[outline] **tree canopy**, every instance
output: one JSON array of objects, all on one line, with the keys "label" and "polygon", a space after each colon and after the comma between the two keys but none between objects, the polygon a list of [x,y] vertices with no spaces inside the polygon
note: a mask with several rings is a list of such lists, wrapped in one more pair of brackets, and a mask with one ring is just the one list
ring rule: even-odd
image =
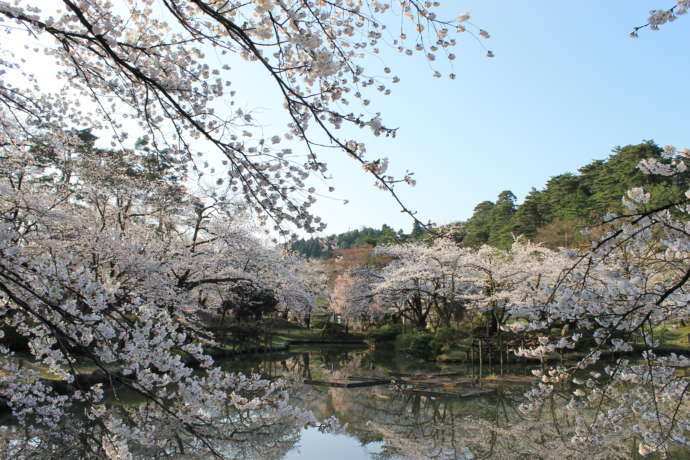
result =
[{"label": "tree canopy", "polygon": [[652,141],[646,141],[640,144],[614,148],[612,154],[605,160],[596,160],[580,168],[578,174],[566,173],[550,178],[542,190],[532,189],[520,204],[515,205],[515,196],[509,191],[501,192],[494,203],[486,200],[476,206],[473,214],[463,225],[462,245],[476,247],[487,244],[504,249],[511,247],[514,237],[522,235],[535,241],[542,242],[551,247],[572,247],[588,242],[590,238],[580,235],[579,231],[598,224],[606,213],[621,213],[625,207],[621,200],[629,189],[642,186],[651,191],[654,198],[653,205],[676,201],[682,198],[690,183],[690,173],[684,172],[673,177],[645,175],[638,167],[640,161],[650,158],[667,162],[664,150]]}]

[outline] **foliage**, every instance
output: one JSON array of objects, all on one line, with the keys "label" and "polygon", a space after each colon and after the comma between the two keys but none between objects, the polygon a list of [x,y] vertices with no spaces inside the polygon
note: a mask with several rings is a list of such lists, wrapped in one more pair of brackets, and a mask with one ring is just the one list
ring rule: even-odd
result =
[{"label": "foliage", "polygon": [[318,238],[311,238],[306,240],[304,239],[296,240],[291,243],[291,250],[304,257],[313,258],[328,258],[333,257],[333,252],[331,247],[324,247],[320,239]]},{"label": "foliage", "polygon": [[[501,191],[495,202],[484,201],[476,205],[470,218],[455,230],[454,237],[463,246],[476,248],[485,244],[502,249],[509,249],[515,237],[522,236],[551,248],[564,247],[578,247],[588,243],[589,239],[580,233],[584,229],[598,224],[607,212],[620,212],[624,209],[621,201],[627,190],[644,185],[651,191],[655,205],[679,199],[690,184],[690,173],[683,173],[673,177],[651,177],[642,173],[636,166],[641,160],[649,158],[663,160],[663,149],[650,140],[640,144],[614,148],[612,154],[605,160],[596,160],[580,168],[578,174],[566,173],[551,178],[542,190],[532,189],[521,203],[517,204],[515,195],[509,190]],[[429,233],[416,221],[410,233],[394,232],[385,223],[381,230],[366,227],[336,235],[292,242],[292,250],[307,257],[327,258],[336,256],[335,249],[408,243],[426,241]]]},{"label": "foliage", "polygon": [[438,349],[440,353],[449,351],[459,344],[464,337],[459,330],[451,328],[444,328],[434,331],[434,337],[431,345],[433,349]]},{"label": "foliage", "polygon": [[435,338],[433,333],[421,331],[402,334],[397,337],[396,342],[396,350],[409,355],[415,358],[426,360],[432,360],[441,352],[441,345]]},{"label": "foliage", "polygon": [[388,342],[393,342],[402,332],[402,326],[399,324],[386,324],[376,327],[370,328],[367,332],[367,340],[372,343],[377,344]]},{"label": "foliage", "polygon": [[394,231],[390,226],[384,224],[380,230],[368,227],[364,227],[339,234],[323,237],[313,237],[309,239],[299,239],[291,242],[291,249],[304,257],[317,258],[329,258],[338,256],[338,249],[351,249],[366,246],[375,247],[379,245],[387,245],[421,240],[428,232],[415,220],[412,231],[407,235],[402,230]]},{"label": "foliage", "polygon": [[323,324],[321,334],[322,336],[331,338],[344,337],[350,337],[346,331],[346,327],[340,324],[333,322],[327,322]]},{"label": "foliage", "polygon": [[522,235],[534,241],[541,242],[548,247],[575,247],[589,242],[579,231],[599,223],[607,212],[622,212],[624,207],[621,201],[627,190],[644,185],[653,195],[652,206],[679,200],[690,185],[690,173],[684,172],[673,177],[644,175],[637,167],[640,161],[651,158],[664,161],[663,149],[651,141],[615,148],[607,160],[597,160],[580,168],[578,174],[565,173],[551,178],[540,192],[533,188],[521,204],[515,206],[515,196],[509,191],[502,191],[495,203],[487,201],[478,204],[474,209],[473,215],[464,223],[461,244],[470,247],[477,247],[486,244],[503,249],[509,248],[515,236]]}]

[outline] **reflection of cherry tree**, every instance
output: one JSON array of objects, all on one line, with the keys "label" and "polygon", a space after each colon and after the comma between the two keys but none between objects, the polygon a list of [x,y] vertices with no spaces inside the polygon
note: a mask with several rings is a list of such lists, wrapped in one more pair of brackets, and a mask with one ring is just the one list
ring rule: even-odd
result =
[{"label": "reflection of cherry tree", "polygon": [[[505,458],[533,458],[556,459],[566,457],[576,459],[630,458],[637,448],[634,434],[627,430],[602,433],[596,444],[572,444],[571,439],[580,433],[581,420],[596,416],[596,407],[569,407],[572,393],[579,388],[566,381],[554,385],[553,389],[533,411],[524,412],[524,387],[502,387],[496,396],[464,399],[437,398],[408,392],[399,392],[388,386],[382,386],[360,389],[313,386],[295,387],[290,400],[313,412],[320,421],[335,415],[341,424],[347,424],[346,433],[365,443],[376,441],[381,442],[379,458],[404,459]],[[351,355],[350,359],[339,363],[327,375],[345,376],[352,375],[372,375],[360,355]],[[311,355],[311,371],[318,375],[332,368],[316,355]],[[550,378],[558,374],[553,371],[545,374]],[[580,378],[600,379],[601,375]],[[298,367],[294,372],[302,372]]]},{"label": "reflection of cherry tree", "polygon": [[377,387],[370,389],[355,389],[333,388],[311,395],[309,407],[331,407],[340,423],[347,423],[347,433],[365,442],[376,440],[381,442],[380,451],[375,458],[388,459],[452,459],[473,458],[470,448],[475,436],[490,435],[489,430],[483,430],[480,435],[477,425],[471,418],[471,414],[495,414],[501,403],[484,399],[475,399],[466,401],[439,399],[408,393],[397,393],[386,387]]},{"label": "reflection of cherry tree", "polygon": [[[439,401],[428,397],[412,394],[400,395],[388,402],[385,408],[380,407],[380,415],[368,425],[383,439],[382,453],[376,457],[385,458],[424,459],[456,459],[473,458],[466,439],[467,424],[463,423],[463,418],[453,403]],[[475,401],[471,410],[486,411],[483,401]]]},{"label": "reflection of cherry tree", "polygon": [[[104,426],[92,423],[89,419],[74,418],[57,426],[60,431],[59,437],[54,430],[35,430],[27,431],[11,426],[5,426],[0,439],[0,454],[3,458],[51,460],[57,458],[71,459],[96,458],[86,444],[99,442],[102,454],[108,458],[140,460],[174,458],[207,459],[219,455],[229,459],[280,459],[298,442],[302,428],[308,425],[318,425],[312,415],[281,403],[273,405],[259,404],[247,399],[241,409],[234,403],[208,410],[204,415],[213,423],[198,428],[199,432],[195,436],[175,429],[167,423],[148,418],[150,423],[145,432],[145,436],[129,442],[125,441],[127,433],[118,433],[107,419]],[[139,435],[144,434],[136,425],[120,426],[119,430],[130,430]],[[144,402],[139,400],[139,412],[153,410]],[[109,412],[116,413],[121,410],[118,406],[109,408]],[[286,399],[282,390],[275,402]],[[123,411],[123,415],[130,416]]]},{"label": "reflection of cherry tree", "polygon": [[564,446],[577,431],[576,419],[586,412],[576,414],[563,406],[569,397],[567,392],[556,392],[544,401],[543,410],[527,418],[519,409],[521,398],[519,390],[506,391],[490,398],[454,399],[429,397],[411,393],[398,393],[384,386],[370,389],[347,389],[343,388],[313,389],[300,401],[322,418],[334,413],[341,423],[347,423],[346,432],[364,443],[380,441],[379,452],[373,457],[379,459],[424,460],[433,459],[439,460],[493,458],[502,459],[525,458],[557,459],[561,458],[586,459],[630,458],[633,451],[633,439],[625,433],[609,436],[596,449],[571,446],[564,450]]}]

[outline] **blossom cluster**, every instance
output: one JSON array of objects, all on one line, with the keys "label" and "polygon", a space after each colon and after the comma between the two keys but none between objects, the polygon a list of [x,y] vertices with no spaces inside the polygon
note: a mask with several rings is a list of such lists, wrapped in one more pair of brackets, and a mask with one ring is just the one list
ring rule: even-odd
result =
[{"label": "blossom cluster", "polygon": [[[324,224],[309,211],[317,196],[306,181],[313,173],[327,178],[328,165],[321,159],[326,150],[337,149],[364,165],[373,165],[379,160],[367,156],[364,141],[339,132],[344,125],[372,129],[375,135],[395,136],[379,114],[372,116],[368,107],[378,95],[388,95],[400,79],[388,65],[371,66],[369,57],[378,57],[387,49],[406,55],[419,55],[430,63],[434,77],[441,77],[440,59],[447,60],[451,76],[460,34],[472,35],[481,46],[490,34],[471,23],[469,13],[453,16],[436,1],[400,0],[333,0],[328,2],[263,0],[217,2],[200,0],[140,1],[85,0],[60,2],[61,6],[43,6],[26,0],[0,1],[0,19],[8,31],[33,43],[20,52],[7,52],[0,62],[0,71],[7,73],[0,87],[0,99],[9,118],[20,120],[22,125],[55,125],[67,129],[94,128],[111,133],[113,146],[123,145],[129,136],[143,136],[157,149],[173,149],[181,151],[200,174],[205,174],[209,160],[198,159],[206,155],[225,164],[219,182],[225,184],[282,233],[287,234],[286,224],[311,232],[323,230]],[[267,87],[282,104],[284,130],[266,133],[259,115],[247,109],[235,64],[258,67],[267,77]],[[62,89],[56,93],[47,92],[42,78],[26,69],[26,60],[34,60],[54,69]],[[378,168],[366,167],[378,185],[392,193],[396,181],[413,182],[407,174],[399,180]]]}]

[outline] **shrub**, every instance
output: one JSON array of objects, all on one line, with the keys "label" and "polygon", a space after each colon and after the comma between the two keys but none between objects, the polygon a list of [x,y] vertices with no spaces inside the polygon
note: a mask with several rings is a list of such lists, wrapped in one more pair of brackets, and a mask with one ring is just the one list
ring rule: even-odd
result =
[{"label": "shrub", "polygon": [[436,331],[432,340],[431,345],[433,349],[437,349],[441,352],[447,352],[457,346],[461,339],[467,336],[460,331],[450,328],[443,328]]},{"label": "shrub", "polygon": [[380,327],[370,329],[367,334],[367,339],[375,344],[394,341],[401,334],[402,330],[401,325],[397,324],[387,324]]},{"label": "shrub", "polygon": [[336,337],[340,336],[347,335],[346,331],[344,326],[340,324],[332,322],[326,322],[323,324],[323,328],[320,335],[327,337]]},{"label": "shrub", "polygon": [[434,334],[427,332],[419,331],[398,336],[396,343],[396,347],[399,352],[405,353],[416,358],[427,360],[432,360],[440,353],[440,345],[434,340],[435,338]]}]

